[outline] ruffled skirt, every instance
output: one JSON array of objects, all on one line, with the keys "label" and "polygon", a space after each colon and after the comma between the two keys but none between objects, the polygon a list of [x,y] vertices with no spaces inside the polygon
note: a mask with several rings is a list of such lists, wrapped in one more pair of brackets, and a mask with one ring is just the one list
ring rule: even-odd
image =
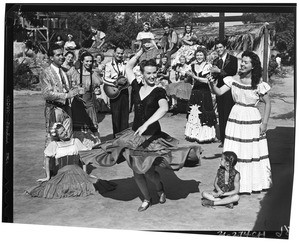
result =
[{"label": "ruffled skirt", "polygon": [[210,127],[206,125],[204,125],[202,126],[200,122],[195,124],[192,123],[188,121],[186,125],[185,133],[186,139],[192,141],[196,141],[199,143],[214,142],[216,139],[216,132],[214,127]]},{"label": "ruffled skirt", "polygon": [[26,190],[26,192],[33,197],[48,198],[52,199],[53,198],[78,197],[84,197],[95,193],[95,188],[93,184],[94,179],[90,177],[77,165],[67,165],[62,168],[58,170],[57,174],[50,179],[49,181],[43,182],[38,185]]},{"label": "ruffled skirt", "polygon": [[[90,163],[97,164],[101,166],[111,166],[117,163],[120,163],[126,160],[130,168],[135,172],[139,174],[144,174],[153,166],[157,166],[173,170],[178,170],[183,167],[186,160],[196,160],[200,163],[200,157],[202,150],[200,146],[180,147],[178,140],[177,140],[162,132],[161,134],[152,136],[150,137],[135,135],[133,130],[129,128],[119,133],[114,140],[101,144],[101,148],[88,151],[79,152],[81,159],[84,163]],[[193,154],[193,159],[191,157]]]},{"label": "ruffled skirt", "polygon": [[238,162],[235,168],[241,174],[240,188],[240,192],[250,193],[253,191],[259,191],[270,188],[272,184],[270,163],[268,153],[268,148],[266,135],[261,136],[260,133],[261,116],[259,110],[254,107],[248,107],[242,106],[235,104],[232,109],[228,119],[225,132],[224,151],[231,151],[235,152],[238,158]]},{"label": "ruffled skirt", "polygon": [[150,48],[145,50],[145,51],[141,56],[139,59],[140,62],[144,60],[148,60],[152,59],[156,60],[158,56],[159,54],[160,56],[160,52],[159,49],[155,48],[157,47],[151,46]]},{"label": "ruffled skirt", "polygon": [[217,122],[216,115],[214,111],[212,99],[211,94],[209,89],[199,89],[201,90],[193,89],[192,92],[191,97],[189,101],[189,105],[190,111],[189,110],[187,125],[186,123],[185,135],[188,140],[194,140],[200,143],[207,142],[212,142],[216,140],[216,135],[215,126]]},{"label": "ruffled skirt", "polygon": [[190,61],[194,56],[194,54],[197,49],[199,45],[193,45],[191,46],[187,45],[183,45],[176,53],[176,55],[172,62],[172,67],[181,62],[179,60],[181,56],[183,56],[187,59],[186,60],[188,64]]},{"label": "ruffled skirt", "polygon": [[94,132],[89,129],[84,129],[80,131],[74,130],[73,134],[73,138],[76,138],[80,140],[87,148],[91,148],[96,147],[99,145],[100,145],[101,141],[99,132]]}]

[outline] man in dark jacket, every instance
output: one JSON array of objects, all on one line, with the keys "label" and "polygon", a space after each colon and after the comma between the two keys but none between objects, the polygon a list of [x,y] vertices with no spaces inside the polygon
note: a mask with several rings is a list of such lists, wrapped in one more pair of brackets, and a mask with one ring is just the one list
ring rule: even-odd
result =
[{"label": "man in dark jacket", "polygon": [[[227,52],[225,42],[219,41],[215,43],[215,49],[218,54],[218,58],[214,60],[213,65],[210,72],[218,79],[217,87],[221,87],[224,83],[223,79],[227,76],[232,76],[236,75],[238,66],[238,62],[237,58],[231,55]],[[233,98],[232,97],[231,90],[230,90],[221,96],[217,96],[216,100],[219,119],[220,137],[221,143],[219,147],[223,147],[225,136],[225,130],[227,121],[231,110],[234,104]]]}]

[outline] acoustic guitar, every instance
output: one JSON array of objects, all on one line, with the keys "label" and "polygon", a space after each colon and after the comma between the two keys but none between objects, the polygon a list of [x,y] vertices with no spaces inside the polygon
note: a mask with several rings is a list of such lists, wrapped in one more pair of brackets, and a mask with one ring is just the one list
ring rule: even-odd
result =
[{"label": "acoustic guitar", "polygon": [[105,84],[103,85],[103,89],[105,93],[110,99],[114,99],[117,98],[122,90],[127,88],[129,87],[129,83],[126,77],[124,76],[119,76],[115,82],[115,84],[109,85],[110,84]]}]

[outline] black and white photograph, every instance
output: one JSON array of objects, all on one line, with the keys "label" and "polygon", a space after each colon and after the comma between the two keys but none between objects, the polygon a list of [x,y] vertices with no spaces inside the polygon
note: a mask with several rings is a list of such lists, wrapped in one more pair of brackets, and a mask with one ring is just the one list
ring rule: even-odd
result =
[{"label": "black and white photograph", "polygon": [[[65,242],[87,240],[79,232],[93,230],[87,235],[89,239],[101,229],[100,236],[93,241],[107,241],[101,238],[103,232],[122,241],[139,236],[140,242],[147,242],[151,235],[163,235],[157,242],[162,243],[177,237],[176,241],[205,236],[215,237],[217,241],[229,241],[232,236],[237,241],[264,239],[278,239],[289,240],[297,235],[295,215],[297,185],[295,176],[296,154],[296,3],[178,3],[8,3],[2,4],[4,17],[2,66],[3,70],[2,197],[2,226],[10,223],[9,228],[20,225],[24,229],[47,228],[46,233],[36,238],[41,242],[55,241],[55,231],[63,228]],[[37,233],[24,231],[25,240],[35,239]],[[123,239],[124,231],[131,234]]]}]

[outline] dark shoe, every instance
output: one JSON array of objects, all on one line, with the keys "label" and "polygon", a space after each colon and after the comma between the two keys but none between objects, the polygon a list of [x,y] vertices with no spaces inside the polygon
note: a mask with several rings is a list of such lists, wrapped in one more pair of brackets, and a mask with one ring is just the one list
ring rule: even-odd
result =
[{"label": "dark shoe", "polygon": [[210,207],[214,206],[214,202],[210,200],[206,199],[203,199],[202,202],[202,206],[206,207]]},{"label": "dark shoe", "polygon": [[139,212],[145,211],[147,209],[151,206],[151,200],[149,201],[145,199],[142,204],[138,209]]},{"label": "dark shoe", "polygon": [[233,209],[234,204],[232,203],[228,204],[227,204],[224,206],[230,209]]},{"label": "dark shoe", "polygon": [[169,110],[169,111],[173,111],[177,109],[177,104],[175,105],[171,105],[170,109]]},{"label": "dark shoe", "polygon": [[166,194],[163,192],[157,194],[159,194],[159,203],[164,204],[166,201]]}]

